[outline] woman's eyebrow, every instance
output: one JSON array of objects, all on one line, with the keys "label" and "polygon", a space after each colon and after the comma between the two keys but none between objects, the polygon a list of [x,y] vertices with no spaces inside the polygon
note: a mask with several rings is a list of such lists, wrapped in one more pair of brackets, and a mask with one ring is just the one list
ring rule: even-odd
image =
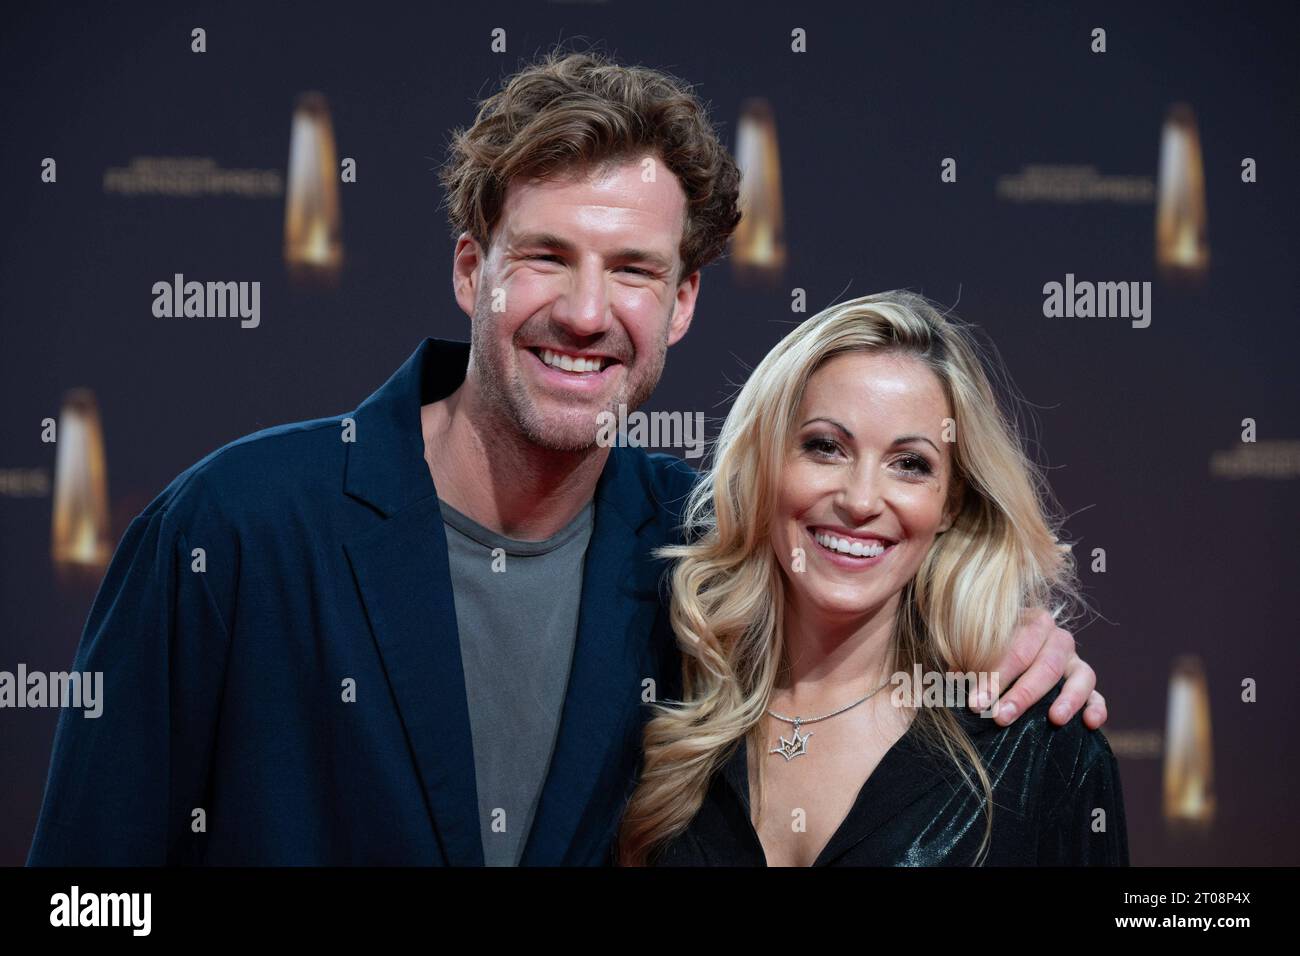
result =
[{"label": "woman's eyebrow", "polygon": [[832,419],[819,416],[805,421],[800,427],[801,429],[815,422],[821,421],[827,423],[840,431],[850,439],[854,438],[853,433],[842,424]]},{"label": "woman's eyebrow", "polygon": [[892,444],[896,446],[918,441],[922,441],[928,443],[934,448],[936,452],[940,452],[938,446],[930,439],[923,435],[914,434],[897,437]]}]

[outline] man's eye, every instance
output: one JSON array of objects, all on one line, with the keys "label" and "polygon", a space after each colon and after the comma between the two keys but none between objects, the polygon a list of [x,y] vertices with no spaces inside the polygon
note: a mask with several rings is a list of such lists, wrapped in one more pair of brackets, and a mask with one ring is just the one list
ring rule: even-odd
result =
[{"label": "man's eye", "polygon": [[622,271],[625,271],[644,276],[651,276],[654,274],[641,268],[625,266],[624,267],[620,267]]},{"label": "man's eye", "polygon": [[524,257],[529,260],[533,260],[555,262],[561,262],[560,257],[552,254],[537,254]]}]

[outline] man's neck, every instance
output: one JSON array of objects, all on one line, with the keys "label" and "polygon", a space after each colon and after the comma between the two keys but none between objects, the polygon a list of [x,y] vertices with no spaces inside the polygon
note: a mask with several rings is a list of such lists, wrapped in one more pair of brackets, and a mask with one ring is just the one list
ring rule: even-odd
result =
[{"label": "man's neck", "polygon": [[455,393],[420,408],[425,459],[440,498],[476,522],[504,536],[521,540],[545,540],[564,528],[592,498],[610,449],[596,446],[579,452],[561,452],[543,448],[525,438],[511,422],[482,421],[482,415],[473,413],[473,403],[463,384]]}]

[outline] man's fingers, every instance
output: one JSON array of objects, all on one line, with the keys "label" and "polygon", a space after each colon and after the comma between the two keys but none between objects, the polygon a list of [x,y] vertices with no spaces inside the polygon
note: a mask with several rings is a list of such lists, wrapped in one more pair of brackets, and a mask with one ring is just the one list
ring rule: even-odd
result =
[{"label": "man's fingers", "polygon": [[[995,692],[1012,684],[1030,667],[1044,645],[1054,625],[1050,616],[1044,609],[1025,613],[1022,623],[1013,636],[1011,647],[994,669],[997,676],[998,686]],[[969,704],[976,713],[982,712],[993,702],[978,696]]]},{"label": "man's fingers", "polygon": [[1066,668],[1066,682],[1049,713],[1049,718],[1055,725],[1064,725],[1071,719],[1084,703],[1089,701],[1096,682],[1096,675],[1091,666],[1074,654]]},{"label": "man's fingers", "polygon": [[1072,635],[1054,626],[1029,667],[1002,698],[995,719],[1001,726],[1007,726],[1041,698],[1057,683],[1074,653],[1074,641]]},{"label": "man's fingers", "polygon": [[1086,726],[1094,730],[1098,729],[1106,722],[1108,715],[1105,699],[1101,694],[1094,690],[1090,695],[1088,704],[1085,709],[1083,718]]}]

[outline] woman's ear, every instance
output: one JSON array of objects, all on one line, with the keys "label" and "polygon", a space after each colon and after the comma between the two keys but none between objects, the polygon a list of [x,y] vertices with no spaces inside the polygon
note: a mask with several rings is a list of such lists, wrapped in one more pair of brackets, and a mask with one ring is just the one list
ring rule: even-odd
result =
[{"label": "woman's ear", "polygon": [[964,484],[960,478],[954,476],[953,485],[948,494],[943,517],[937,533],[943,533],[951,528],[956,518],[961,512],[964,502],[966,489]]}]

